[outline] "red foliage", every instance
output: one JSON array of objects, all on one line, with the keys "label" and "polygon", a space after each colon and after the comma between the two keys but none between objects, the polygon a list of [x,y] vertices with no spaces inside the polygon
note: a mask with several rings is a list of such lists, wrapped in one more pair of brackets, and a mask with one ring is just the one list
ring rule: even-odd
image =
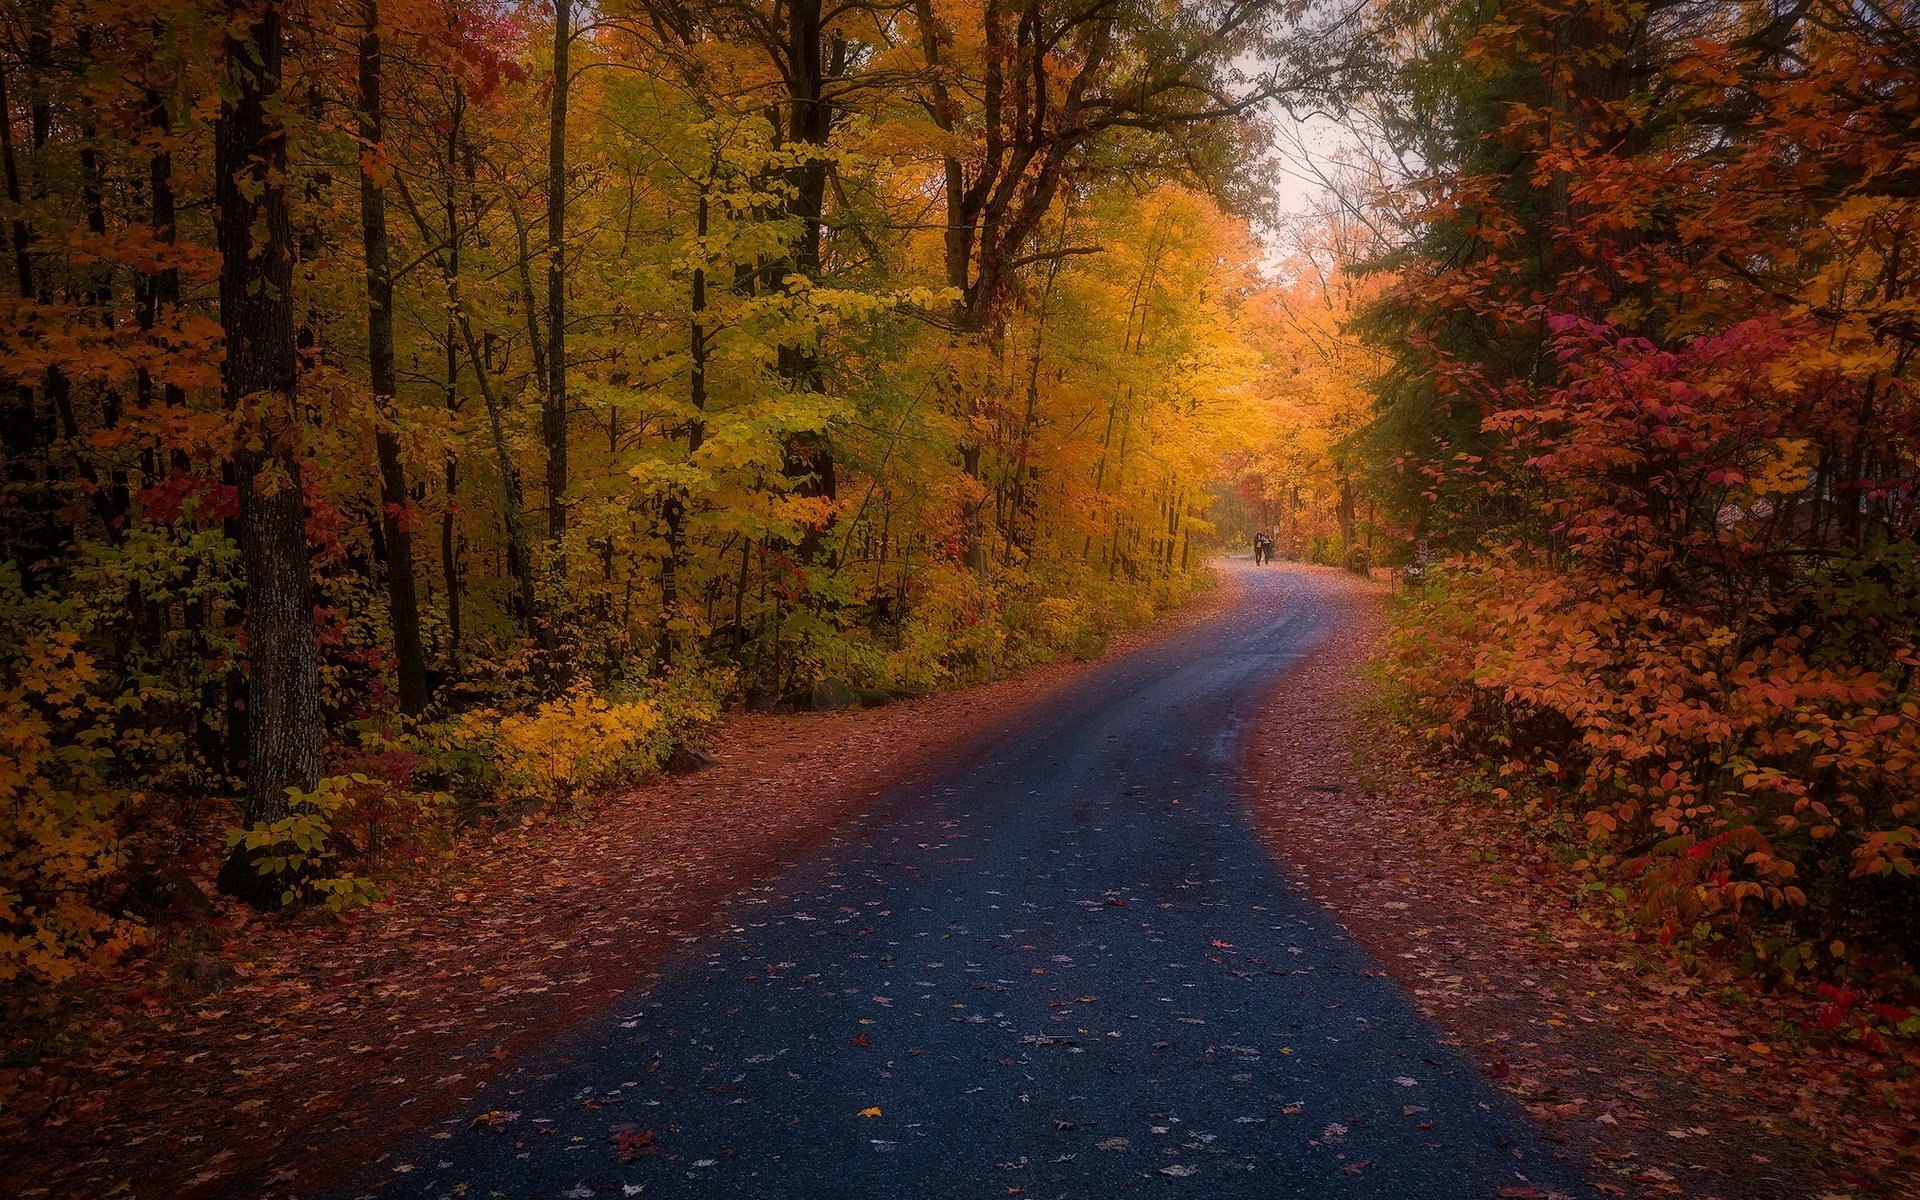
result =
[{"label": "red foliage", "polygon": [[164,525],[186,518],[205,528],[238,516],[238,496],[235,487],[212,476],[196,474],[176,470],[155,485],[140,490],[137,499],[147,519]]}]

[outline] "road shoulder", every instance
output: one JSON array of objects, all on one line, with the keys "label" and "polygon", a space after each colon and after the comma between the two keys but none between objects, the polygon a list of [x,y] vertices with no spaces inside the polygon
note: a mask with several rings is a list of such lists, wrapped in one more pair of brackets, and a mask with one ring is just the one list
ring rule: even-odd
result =
[{"label": "road shoulder", "polygon": [[213,931],[220,985],[198,998],[165,993],[131,967],[99,990],[103,1036],[81,1056],[7,1068],[0,1157],[15,1196],[302,1196],[391,1141],[450,1112],[518,1053],[545,1042],[648,979],[709,929],[724,899],[789,863],[892,789],[935,774],[968,748],[1017,728],[1021,713],[1111,662],[1228,610],[1238,597],[1229,572],[1217,584],[1156,621],[1117,637],[1099,660],[1055,662],[1012,679],[880,708],[829,714],[728,716],[714,729],[709,748],[718,764],[688,775],[664,777],[499,836],[464,840],[447,859],[400,883],[383,905],[347,920],[249,919],[243,909],[225,908]]},{"label": "road shoulder", "polygon": [[[1867,1136],[1863,1122],[1892,1120],[1857,1106],[1870,1081],[1846,1076],[1888,1069],[1844,1053],[1768,1045],[1769,1014],[1723,1003],[1700,980],[1687,978],[1580,905],[1564,871],[1504,815],[1475,806],[1425,778],[1420,759],[1380,712],[1364,668],[1385,627],[1389,592],[1355,580],[1339,597],[1346,630],[1269,692],[1243,745],[1243,783],[1262,839],[1305,890],[1376,957],[1424,1013],[1498,1085],[1515,1096],[1551,1137],[1591,1164],[1601,1194],[1740,1200],[1901,1196],[1901,1148]],[[1835,1139],[1850,1127],[1856,1140],[1829,1151],[1819,1128]]]}]

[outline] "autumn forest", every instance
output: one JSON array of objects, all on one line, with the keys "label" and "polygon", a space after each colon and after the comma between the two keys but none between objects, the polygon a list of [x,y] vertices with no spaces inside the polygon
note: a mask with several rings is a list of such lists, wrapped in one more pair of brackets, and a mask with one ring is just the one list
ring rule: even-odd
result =
[{"label": "autumn forest", "polygon": [[[1342,858],[1388,859],[1339,795],[1449,823],[1417,849],[1575,917],[1578,938],[1536,921],[1515,935],[1644,974],[1738,1034],[1688,1061],[1737,1088],[1776,1072],[1778,1115],[1726,1117],[1761,1147],[1706,1183],[1673,1182],[1686,1134],[1585,1151],[1607,1194],[1785,1196],[1814,1176],[1836,1196],[1912,1196],[1920,1033],[1920,8],[1883,0],[0,0],[0,1133],[106,1122],[19,1171],[43,1196],[96,1195],[143,1170],[140,1144],[175,1146],[150,1194],[265,1195],[260,1179],[335,1193],[294,1163],[303,1128],[193,1136],[138,1086],[235,1043],[204,1015],[291,1029],[383,938],[398,980],[403,939],[479,937],[481,895],[529,905],[527,944],[585,937],[542,896],[615,872],[679,872],[652,908],[707,920],[727,893],[787,862],[921,765],[969,760],[962,737],[1073,712],[1075,679],[1119,707],[1151,664],[1257,698],[1315,654],[1332,674],[1295,692],[1345,724],[1315,744],[1308,709],[1235,735],[1325,767],[1293,789]],[[653,1117],[584,1134],[622,1171],[682,1152]],[[1553,1172],[1472,1185],[1444,1165],[1430,1195],[1565,1196]],[[514,970],[480,941],[402,998]],[[1138,771],[1151,739],[1062,728],[1048,764],[1100,743]],[[1219,729],[1253,719],[1223,691],[1152,700],[1158,729],[1216,702]],[[257,1069],[235,1060],[203,1105],[229,1113]],[[1189,767],[1115,794],[1200,798]],[[694,1170],[659,1176],[659,1194],[764,1194],[723,1188]],[[865,1143],[895,1107],[834,1099]],[[1478,1062],[1537,1121],[1556,1102]],[[1309,1112],[1320,1151],[1367,1124]],[[491,1098],[462,1139],[534,1110]],[[510,1195],[618,1194],[551,1176]],[[1140,1146],[1109,1135],[1087,1159],[1114,1169]],[[1254,934],[1194,934],[1219,962]],[[369,1008],[307,1031],[317,1054]],[[1228,676],[1293,636],[1297,655]],[[1243,566],[1256,533],[1285,563]]]}]

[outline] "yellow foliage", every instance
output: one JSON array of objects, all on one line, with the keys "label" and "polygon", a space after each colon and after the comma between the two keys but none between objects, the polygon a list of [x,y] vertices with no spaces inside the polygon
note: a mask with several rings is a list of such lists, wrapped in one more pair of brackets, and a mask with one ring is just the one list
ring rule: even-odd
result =
[{"label": "yellow foliage", "polygon": [[92,661],[71,635],[56,633],[18,645],[0,661],[0,981],[24,977],[55,984],[74,977],[82,966],[114,955],[139,935],[138,927],[95,905],[93,892],[121,866],[127,853],[116,822],[123,797],[103,785],[98,772],[112,753],[102,745],[107,713],[87,689],[96,676]]},{"label": "yellow foliage", "polygon": [[451,749],[477,753],[497,787],[506,794],[558,804],[581,794],[638,780],[659,767],[672,750],[677,736],[690,724],[711,720],[718,712],[717,691],[703,687],[664,687],[652,696],[633,698],[605,697],[584,681],[565,695],[520,714],[490,708],[469,712],[454,723],[448,742]]}]

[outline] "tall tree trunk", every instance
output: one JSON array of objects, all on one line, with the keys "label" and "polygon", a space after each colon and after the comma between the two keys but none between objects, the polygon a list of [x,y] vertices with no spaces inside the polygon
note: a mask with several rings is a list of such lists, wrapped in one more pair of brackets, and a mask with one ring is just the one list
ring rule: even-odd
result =
[{"label": "tall tree trunk", "polygon": [[[447,247],[433,254],[443,274],[448,317],[466,351],[488,418],[490,438],[504,494],[503,511],[506,539],[507,572],[517,584],[519,615],[530,634],[541,627],[526,530],[524,493],[512,450],[506,437],[501,397],[493,388],[488,355],[475,331],[462,294],[457,232],[449,204]],[[398,191],[410,217],[422,238],[432,245],[440,238],[403,185]]]},{"label": "tall tree trunk", "polygon": [[[1568,67],[1564,83],[1555,82],[1553,93],[1554,133],[1578,154],[1602,153],[1624,161],[1640,151],[1645,138],[1628,106],[1643,35],[1645,16],[1622,20],[1623,12],[1606,0],[1577,0],[1561,20],[1558,46]],[[1629,282],[1620,274],[1618,258],[1643,239],[1643,232],[1608,219],[1605,205],[1576,197],[1572,185],[1577,169],[1555,171],[1549,183],[1549,204],[1562,237],[1571,241],[1557,252],[1559,270],[1581,278],[1560,301],[1588,318],[1604,319],[1616,303],[1647,289]]]},{"label": "tall tree trunk", "polygon": [[516,580],[522,618],[529,630],[538,630],[542,619],[532,575],[530,552],[525,526],[525,501],[519,475],[505,431],[501,400],[494,390],[487,370],[486,357],[473,330],[458,289],[458,276],[448,275],[449,306],[456,321],[474,371],[476,384],[488,415],[491,441],[504,492],[504,518],[510,574]]},{"label": "tall tree trunk", "polygon": [[362,0],[361,10],[365,28],[358,46],[361,157],[360,194],[367,295],[369,376],[376,416],[376,452],[381,480],[382,536],[386,552],[387,588],[401,710],[410,715],[421,713],[429,701],[416,591],[412,529],[414,521],[398,439],[392,424],[397,417],[397,381],[393,329],[393,285],[389,251],[382,155],[383,137],[382,59],[377,0]]},{"label": "tall tree trunk", "polygon": [[[1025,409],[1019,424],[1017,450],[1014,458],[1012,499],[1005,536],[1005,563],[1011,566],[1016,545],[1020,542],[1020,522],[1029,505],[1030,459],[1035,422],[1038,409],[1039,383],[1045,348],[1045,337],[1051,302],[1063,261],[1059,256],[1050,260],[1046,269],[1046,280],[1035,306],[1034,333],[1026,381]],[[1060,244],[1063,249],[1071,225],[1071,210],[1063,217]],[[1028,539],[1022,548],[1031,553],[1037,531],[1030,529]]]},{"label": "tall tree trunk", "polygon": [[[828,68],[821,0],[789,0],[785,55],[787,91],[786,135],[803,149],[801,157],[789,170],[787,212],[798,220],[800,232],[789,254],[788,272],[815,282],[821,273],[821,242],[828,168],[823,156],[832,128],[832,106],[824,97]],[[824,430],[790,434],[784,451],[784,471],[796,496],[831,501],[838,491],[832,447]],[[777,363],[790,391],[817,395],[824,387],[817,346],[794,344],[780,347]],[[827,520],[809,520],[798,545],[800,561],[810,564],[820,560],[826,545]]]},{"label": "tall tree trunk", "polygon": [[1355,524],[1355,496],[1352,480],[1343,473],[1337,480],[1338,494],[1337,516],[1343,554],[1349,554],[1354,548]]},{"label": "tall tree trunk", "polygon": [[[127,471],[113,459],[106,482],[102,486],[92,459],[83,444],[71,404],[62,407],[60,414],[77,470],[90,489],[93,506],[110,544],[120,544],[131,497]],[[104,245],[107,229],[102,172],[96,147],[97,133],[94,104],[84,103],[79,158],[81,169],[81,196],[89,234]],[[114,270],[105,264],[94,264],[84,298],[98,327],[118,337],[119,311],[113,300]],[[123,403],[118,383],[110,383],[101,388],[100,428],[107,431],[118,427]],[[82,61],[91,66],[95,60],[92,28],[84,27],[76,34],[76,47]]]},{"label": "tall tree trunk", "polygon": [[564,539],[567,527],[565,496],[568,484],[568,403],[566,357],[566,277],[565,244],[567,189],[566,129],[570,84],[571,0],[556,0],[553,52],[553,82],[550,107],[547,231],[548,274],[547,289],[547,364],[549,379],[545,392],[542,427],[546,454],[547,510],[552,570],[557,579],[565,579]]},{"label": "tall tree trunk", "polygon": [[[707,304],[705,258],[710,212],[709,191],[712,175],[701,186],[696,203],[696,255],[691,282],[691,315],[689,335],[689,403],[696,414],[704,413],[707,397],[707,336],[704,323]],[[667,541],[661,569],[662,613],[658,652],[662,667],[671,665],[674,655],[672,623],[678,604],[678,574],[683,547],[686,497],[681,488],[670,484],[662,507]],[[686,424],[687,455],[690,462],[704,441],[705,422],[698,414]]]},{"label": "tall tree trunk", "polygon": [[[144,88],[144,105],[148,129],[156,143],[148,162],[148,222],[156,245],[172,248],[177,236],[171,143],[172,123],[168,97],[157,84],[156,70]],[[231,773],[220,721],[230,686],[226,679],[209,673],[201,681],[192,737],[208,775],[226,775]],[[141,332],[150,335],[164,315],[169,318],[180,302],[179,270],[164,261],[136,289],[136,319]],[[195,653],[207,658],[213,657],[211,646],[219,617],[205,599],[197,596],[185,602],[185,625],[191,632]],[[154,378],[144,362],[137,371],[135,387],[138,406],[144,410],[153,403]],[[185,391],[169,381],[160,389],[161,402],[170,410],[179,411],[185,404]],[[173,468],[189,470],[191,461],[183,451],[175,450]],[[164,44],[164,26],[157,20],[150,25],[155,46]],[[150,479],[157,477],[165,468],[155,461],[145,470]]]},{"label": "tall tree trunk", "polygon": [[[459,457],[455,448],[447,449],[444,472],[444,499],[440,534],[442,571],[447,600],[448,633],[445,664],[449,672],[457,672],[462,643],[463,580],[459,557],[458,533]],[[446,247],[446,271],[451,278],[459,273],[460,231],[458,216],[457,163],[459,157],[460,129],[465,103],[464,94],[456,84],[452,116],[448,130],[444,208]],[[450,419],[459,412],[459,341],[456,320],[450,304],[443,335],[444,365],[443,403]]]},{"label": "tall tree trunk", "polygon": [[[39,3],[28,8],[31,15],[27,43],[30,161],[33,165],[30,200],[44,204],[48,199],[48,168],[44,157],[53,131],[52,89],[48,81],[53,69],[53,5]],[[44,369],[42,391],[47,403],[47,423],[39,432],[43,452],[50,450],[63,427],[71,436],[77,432],[71,408],[70,379],[56,363]],[[42,478],[45,485],[35,490],[35,501],[45,512],[44,526],[48,556],[57,553],[60,545],[60,525],[66,523],[75,541],[79,533],[61,513],[51,486],[56,472],[50,459],[43,460]],[[57,300],[52,272],[40,272],[37,277],[37,301],[49,307]],[[92,483],[83,456],[81,475]]]},{"label": "tall tree trunk", "polygon": [[[1123,331],[1122,354],[1126,357],[1138,357],[1144,350],[1144,338],[1151,301],[1151,291],[1157,277],[1160,258],[1166,247],[1164,217],[1155,227],[1149,243],[1149,256],[1142,272],[1133,287]],[[1101,440],[1094,481],[1095,498],[1104,497],[1114,428],[1117,416],[1129,417],[1134,396],[1133,385],[1126,386],[1124,403],[1117,393],[1110,402],[1105,429]],[[1119,541],[1118,514],[1116,512],[1112,543],[1116,554]],[[1089,557],[1094,535],[1089,531],[1082,559]],[[1123,424],[1121,457],[1124,458],[1125,428]],[[1112,576],[1112,559],[1108,562]]]},{"label": "tall tree trunk", "polygon": [[[12,501],[23,514],[6,525],[0,555],[19,562],[27,588],[34,588],[36,575],[32,568],[52,556],[55,539],[50,497],[44,483],[45,461],[50,437],[40,414],[34,389],[25,384],[0,391],[0,480],[17,498]],[[13,108],[4,64],[0,64],[0,164],[4,170],[5,194],[14,214],[9,229],[16,286],[22,299],[30,304],[38,297],[31,248],[32,232],[26,216],[13,130]]]},{"label": "tall tree trunk", "polygon": [[[150,83],[145,92],[148,127],[157,145],[149,160],[149,219],[154,240],[160,245],[171,248],[177,240],[176,205],[173,181],[173,158],[170,148],[172,122],[167,96]],[[180,302],[180,271],[169,263],[149,273],[138,317],[141,330],[151,332],[163,315],[170,315]],[[143,406],[152,400],[152,379],[143,362],[137,376],[138,395]],[[185,392],[175,384],[166,384],[161,397],[170,409],[185,405]],[[161,26],[156,22],[153,28],[156,45],[162,41]]]},{"label": "tall tree trunk", "polygon": [[[224,51],[225,88],[216,130],[216,235],[222,258],[219,288],[221,321],[227,350],[222,369],[226,405],[235,414],[238,447],[232,460],[239,499],[239,532],[247,587],[248,755],[244,820],[250,826],[286,817],[290,790],[313,791],[322,772],[322,732],[316,631],[298,449],[297,372],[292,299],[293,242],[286,195],[287,139],[279,114],[283,55],[279,0],[230,5]],[[259,872],[260,853],[236,846],[219,877],[222,889],[259,907],[277,907],[291,879]]]}]

